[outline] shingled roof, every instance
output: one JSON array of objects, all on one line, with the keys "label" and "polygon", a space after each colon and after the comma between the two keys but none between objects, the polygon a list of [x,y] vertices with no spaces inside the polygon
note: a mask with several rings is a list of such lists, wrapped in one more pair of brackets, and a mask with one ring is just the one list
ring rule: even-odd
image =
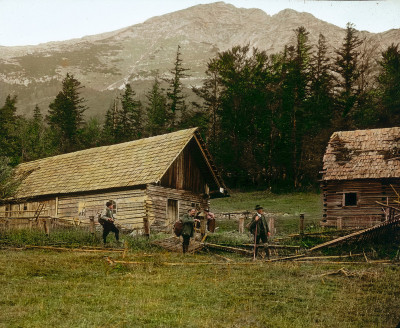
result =
[{"label": "shingled roof", "polygon": [[347,131],[335,132],[331,137],[325,154],[323,160],[324,164],[323,169],[323,180],[342,180],[365,179],[396,178],[400,178],[400,127],[365,130]]},{"label": "shingled roof", "polygon": [[[193,137],[201,144],[201,139],[196,127],[171,133],[124,143],[94,148],[42,159],[21,164],[17,168],[17,174],[29,174],[18,189],[17,197],[21,198],[92,191],[116,188],[130,187],[154,183],[158,183],[167,170]],[[205,159],[217,185],[224,188],[223,183],[215,170],[207,151],[205,151]]]}]

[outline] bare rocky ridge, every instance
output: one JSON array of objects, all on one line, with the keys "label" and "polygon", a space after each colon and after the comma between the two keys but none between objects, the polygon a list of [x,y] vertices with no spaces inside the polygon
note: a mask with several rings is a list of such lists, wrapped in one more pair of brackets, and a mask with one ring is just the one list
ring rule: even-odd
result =
[{"label": "bare rocky ridge", "polygon": [[[85,87],[81,93],[88,101],[89,110],[86,115],[104,115],[113,99],[117,95],[127,82],[131,83],[135,91],[142,97],[149,88],[157,71],[162,75],[168,75],[176,55],[177,46],[180,45],[184,67],[190,68],[191,77],[184,82],[188,86],[201,84],[207,61],[221,51],[227,50],[236,45],[250,45],[266,51],[271,54],[281,52],[285,45],[294,41],[294,29],[303,25],[310,33],[311,44],[316,44],[320,33],[324,34],[332,50],[339,47],[344,36],[344,29],[320,20],[307,13],[300,13],[287,8],[272,17],[259,9],[245,9],[221,2],[211,4],[199,5],[161,16],[154,17],[142,23],[112,32],[59,42],[52,42],[34,46],[12,47],[0,47],[0,104],[4,103],[5,98],[9,93],[18,95],[18,112],[29,115],[37,103],[44,112],[61,88],[60,82],[68,72],[73,74]],[[400,39],[400,29],[377,34],[362,32],[364,36],[371,39],[371,43],[376,45],[375,50],[376,55],[392,43],[398,43]]]}]

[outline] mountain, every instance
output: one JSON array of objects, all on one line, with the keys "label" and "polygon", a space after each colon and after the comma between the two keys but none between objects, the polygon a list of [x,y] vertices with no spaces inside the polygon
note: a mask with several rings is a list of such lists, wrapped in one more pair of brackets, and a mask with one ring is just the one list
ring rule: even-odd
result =
[{"label": "mountain", "polygon": [[[266,51],[271,54],[280,52],[286,44],[293,43],[295,38],[294,31],[298,26],[304,26],[310,33],[310,44],[316,44],[320,33],[324,34],[331,50],[339,48],[345,34],[345,30],[316,18],[310,14],[287,9],[271,16],[259,9],[245,9],[221,2],[199,5],[165,15],[154,17],[144,22],[112,32],[59,42],[51,42],[34,46],[0,47],[0,106],[4,103],[5,97],[9,94],[16,94],[18,98],[18,112],[30,116],[36,104],[44,111],[48,110],[48,105],[61,89],[61,82],[67,72],[73,74],[85,87],[82,91],[82,96],[88,100],[88,116],[98,115],[102,117],[115,97],[119,94],[126,83],[130,82],[137,94],[143,98],[157,73],[167,76],[174,63],[178,44],[180,45],[184,67],[189,68],[191,76],[183,82],[188,86],[201,85],[207,61],[218,53],[237,45],[250,45]],[[392,43],[397,43],[400,38],[400,29],[377,34],[361,32],[375,46],[374,50],[376,55]]]}]

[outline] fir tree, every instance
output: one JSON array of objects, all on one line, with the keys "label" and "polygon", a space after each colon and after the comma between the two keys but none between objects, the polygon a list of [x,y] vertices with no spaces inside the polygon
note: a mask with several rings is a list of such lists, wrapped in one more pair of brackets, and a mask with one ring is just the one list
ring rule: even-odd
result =
[{"label": "fir tree", "polygon": [[380,115],[380,126],[384,127],[399,126],[400,124],[400,53],[399,46],[392,44],[386,50],[382,52],[382,57],[379,63],[381,70],[379,76],[377,77],[378,87],[378,108]]},{"label": "fir tree", "polygon": [[18,118],[16,114],[16,110],[17,96],[8,95],[6,99],[3,107],[0,107],[0,156],[5,156],[9,158],[12,165],[17,164],[20,160],[20,139],[17,132],[17,126]]},{"label": "fir tree", "polygon": [[147,129],[152,137],[153,136],[169,132],[168,131],[168,125],[171,114],[168,112],[167,99],[163,92],[161,87],[160,82],[156,76],[153,84],[151,89],[146,95],[146,96],[148,102],[147,107],[147,111],[148,125]]},{"label": "fir tree", "polygon": [[189,69],[183,67],[182,63],[183,61],[181,58],[180,46],[178,44],[178,47],[174,64],[174,68],[170,70],[171,75],[172,73],[172,78],[164,80],[169,84],[167,91],[168,104],[171,114],[171,130],[175,130],[177,123],[176,121],[178,113],[182,118],[183,117],[187,108],[186,100],[186,96],[183,92],[183,88],[182,79],[189,77],[186,73]]},{"label": "fir tree", "polygon": [[53,130],[55,142],[59,144],[59,148],[60,152],[68,152],[77,150],[82,147],[79,138],[84,121],[83,114],[87,107],[82,104],[87,100],[80,96],[80,91],[83,87],[80,82],[68,73],[62,83],[62,91],[60,91],[53,102],[49,106],[50,109],[46,118],[50,126]]},{"label": "fir tree", "polygon": [[349,114],[354,108],[357,101],[358,92],[357,85],[357,81],[360,76],[359,58],[360,54],[359,48],[363,41],[358,36],[358,32],[351,23],[348,23],[346,29],[346,33],[341,47],[336,52],[337,56],[333,68],[335,72],[339,75],[336,85],[336,89],[338,94],[336,98],[336,111],[337,115],[335,124],[338,129],[349,129],[352,125]]},{"label": "fir tree", "polygon": [[121,109],[117,113],[117,123],[116,134],[117,142],[121,142],[133,140],[140,138],[142,133],[142,107],[141,102],[134,99],[136,92],[132,89],[130,84],[127,84],[124,93],[120,96],[121,105]]}]

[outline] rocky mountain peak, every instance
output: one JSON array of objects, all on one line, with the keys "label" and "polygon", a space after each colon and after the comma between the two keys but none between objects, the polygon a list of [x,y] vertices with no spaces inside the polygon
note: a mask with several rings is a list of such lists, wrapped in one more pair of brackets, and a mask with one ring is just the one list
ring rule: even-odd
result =
[{"label": "rocky mountain peak", "polygon": [[[156,74],[168,74],[173,65],[178,45],[180,45],[184,67],[190,68],[190,76],[185,82],[188,86],[201,85],[208,60],[218,53],[238,45],[248,45],[264,50],[270,54],[282,51],[285,45],[294,43],[294,30],[303,25],[309,33],[310,43],[316,45],[320,32],[324,34],[331,49],[339,47],[344,36],[344,29],[318,19],[307,13],[300,13],[289,8],[271,16],[259,9],[245,9],[221,2],[202,4],[164,15],[151,18],[142,23],[106,33],[84,37],[84,38],[23,47],[0,47],[0,105],[8,94],[17,94],[19,112],[28,114],[32,112],[37,103],[45,111],[56,95],[67,72],[74,75],[85,87],[82,94],[88,101],[89,110],[88,115],[98,114],[103,115],[114,98],[127,83],[131,83],[136,93],[142,96],[149,88]],[[372,42],[379,42],[377,50],[400,40],[400,30],[392,30],[381,34],[368,34]]]}]

